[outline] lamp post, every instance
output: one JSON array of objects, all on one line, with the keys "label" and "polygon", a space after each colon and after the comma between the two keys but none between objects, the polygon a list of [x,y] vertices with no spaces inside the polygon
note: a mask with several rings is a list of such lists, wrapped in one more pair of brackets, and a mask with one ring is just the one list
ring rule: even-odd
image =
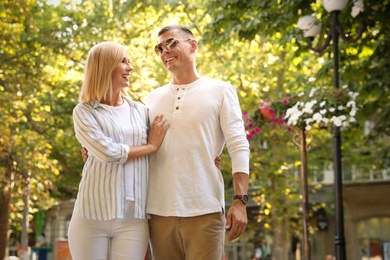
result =
[{"label": "lamp post", "polygon": [[[305,16],[300,19],[298,23],[298,27],[303,30],[304,35],[308,40],[309,45],[311,49],[317,52],[323,52],[329,45],[332,40],[333,46],[333,82],[334,88],[339,88],[339,52],[338,47],[339,37],[349,43],[355,42],[356,40],[360,38],[364,30],[364,25],[356,39],[351,39],[345,35],[338,19],[340,12],[344,9],[348,2],[348,0],[323,0],[324,8],[332,15],[332,22],[330,30],[328,31],[325,43],[321,46],[315,47],[312,46],[312,42],[315,36],[318,35],[321,29],[321,25],[315,17],[311,16]],[[342,200],[342,174],[341,151],[341,141],[340,128],[335,126],[333,128],[333,153],[334,175],[335,216],[335,255],[337,260],[346,260],[346,254],[345,245],[346,243],[344,233],[344,218]],[[359,12],[363,11],[363,0],[355,0],[352,12],[352,16],[356,16]]]}]

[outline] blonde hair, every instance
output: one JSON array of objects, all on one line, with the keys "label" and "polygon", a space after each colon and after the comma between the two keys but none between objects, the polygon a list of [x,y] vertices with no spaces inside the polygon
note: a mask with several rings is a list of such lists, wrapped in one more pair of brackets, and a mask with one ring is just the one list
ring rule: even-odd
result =
[{"label": "blonde hair", "polygon": [[[89,51],[84,69],[84,79],[79,96],[79,102],[86,102],[107,100],[111,100],[112,96],[112,74],[117,67],[122,61],[124,56],[128,51],[126,46],[108,41],[106,42],[102,42],[92,47]],[[121,90],[123,96],[129,96],[125,88]]]}]

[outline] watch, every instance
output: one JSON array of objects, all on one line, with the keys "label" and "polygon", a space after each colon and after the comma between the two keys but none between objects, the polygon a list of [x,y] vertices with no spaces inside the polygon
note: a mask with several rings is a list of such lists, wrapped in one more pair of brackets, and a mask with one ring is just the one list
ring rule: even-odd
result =
[{"label": "watch", "polygon": [[234,195],[233,200],[240,200],[246,205],[248,202],[248,196],[246,195]]}]

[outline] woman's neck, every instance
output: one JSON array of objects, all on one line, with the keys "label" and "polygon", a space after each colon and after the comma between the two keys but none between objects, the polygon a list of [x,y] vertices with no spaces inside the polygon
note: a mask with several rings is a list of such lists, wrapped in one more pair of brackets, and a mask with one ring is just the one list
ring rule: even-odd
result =
[{"label": "woman's neck", "polygon": [[101,103],[111,106],[119,106],[123,105],[124,101],[123,97],[120,95],[116,97],[109,100],[102,100]]}]

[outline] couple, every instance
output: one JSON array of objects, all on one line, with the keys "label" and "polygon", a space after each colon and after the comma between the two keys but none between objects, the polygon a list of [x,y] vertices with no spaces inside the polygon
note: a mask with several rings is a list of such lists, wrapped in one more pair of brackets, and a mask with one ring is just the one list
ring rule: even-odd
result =
[{"label": "couple", "polygon": [[[240,107],[235,88],[228,83],[201,76],[197,72],[195,62],[198,45],[191,31],[186,27],[175,25],[165,27],[159,31],[155,50],[173,77],[170,83],[151,92],[146,99],[146,105],[131,100],[126,91],[133,68],[130,64],[128,51],[125,46],[110,42],[105,42],[95,45],[89,52],[85,67],[84,80],[79,98],[80,102],[73,111],[76,137],[83,147],[87,148],[89,156],[84,166],[78,194],[68,234],[71,253],[74,260],[119,259],[144,259],[149,239],[154,260],[223,260],[225,230],[229,230],[227,237],[229,241],[237,238],[246,230],[247,220],[246,208],[249,167],[249,147],[244,128]],[[214,161],[222,151],[225,143],[232,161],[232,170],[234,178],[234,200],[225,218],[224,185],[222,176]]]}]

